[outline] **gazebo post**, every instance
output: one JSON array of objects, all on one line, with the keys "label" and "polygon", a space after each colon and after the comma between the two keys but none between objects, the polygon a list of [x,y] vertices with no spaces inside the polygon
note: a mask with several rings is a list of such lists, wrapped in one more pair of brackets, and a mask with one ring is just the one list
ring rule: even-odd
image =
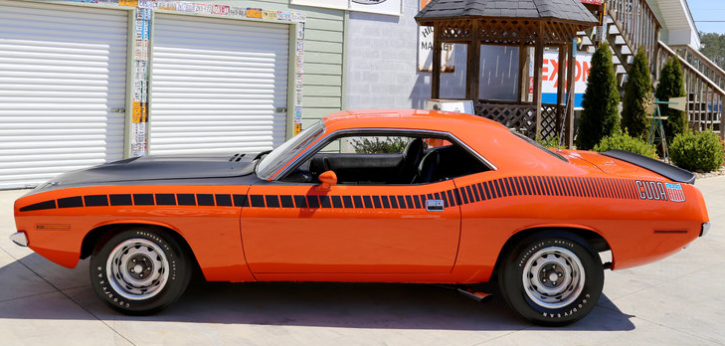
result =
[{"label": "gazebo post", "polygon": [[527,60],[528,56],[527,47],[524,41],[522,41],[519,46],[519,64],[518,68],[519,78],[519,85],[517,99],[519,103],[525,102],[528,95],[528,69]]},{"label": "gazebo post", "polygon": [[543,56],[544,50],[544,37],[543,33],[544,27],[542,21],[539,21],[538,26],[537,38],[535,43],[534,82],[534,100],[536,119],[535,139],[539,139],[540,135],[542,118],[542,94],[541,96],[542,84]]},{"label": "gazebo post", "polygon": [[440,69],[441,61],[441,49],[440,28],[436,25],[434,28],[433,51],[432,63],[431,72],[432,70],[431,91],[431,98],[436,99],[440,98],[440,81],[441,67]]},{"label": "gazebo post", "polygon": [[566,142],[569,148],[573,148],[574,122],[574,101],[575,83],[576,63],[574,55],[574,49],[573,42],[571,42],[564,48],[568,50],[567,83],[567,93],[566,112],[567,116],[566,121]]},{"label": "gazebo post", "polygon": [[478,32],[479,24],[479,20],[472,20],[471,23],[472,36],[468,43],[467,80],[466,99],[473,100],[474,104],[478,103],[480,70],[480,44]]},{"label": "gazebo post", "polygon": [[565,99],[567,89],[564,77],[566,74],[566,68],[567,64],[566,59],[566,45],[560,44],[558,47],[558,69],[556,72],[558,76],[556,107],[557,114],[556,127],[556,131],[557,135],[564,136],[564,134],[559,133],[564,125],[564,113],[566,100]]}]

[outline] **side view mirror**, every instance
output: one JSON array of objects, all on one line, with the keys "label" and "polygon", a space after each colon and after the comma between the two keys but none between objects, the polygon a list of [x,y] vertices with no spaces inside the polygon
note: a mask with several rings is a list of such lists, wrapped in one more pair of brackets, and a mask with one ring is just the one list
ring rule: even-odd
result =
[{"label": "side view mirror", "polygon": [[337,184],[337,177],[334,171],[328,170],[319,175],[318,179],[322,182],[321,183],[319,187],[320,190],[329,190],[331,186]]}]

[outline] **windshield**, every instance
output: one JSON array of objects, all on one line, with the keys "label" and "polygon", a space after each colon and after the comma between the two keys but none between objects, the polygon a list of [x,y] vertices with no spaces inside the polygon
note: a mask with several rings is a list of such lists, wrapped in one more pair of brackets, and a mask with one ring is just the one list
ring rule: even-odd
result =
[{"label": "windshield", "polygon": [[528,137],[521,134],[517,132],[512,130],[511,132],[517,136],[518,137],[524,140],[530,144],[534,146],[563,161],[568,162],[569,162],[566,158],[561,155],[546,148],[537,142]]},{"label": "windshield", "polygon": [[256,169],[256,173],[259,178],[267,180],[277,171],[293,158],[297,156],[302,150],[317,139],[325,130],[323,121],[321,120],[312,125],[277,148],[261,159]]}]

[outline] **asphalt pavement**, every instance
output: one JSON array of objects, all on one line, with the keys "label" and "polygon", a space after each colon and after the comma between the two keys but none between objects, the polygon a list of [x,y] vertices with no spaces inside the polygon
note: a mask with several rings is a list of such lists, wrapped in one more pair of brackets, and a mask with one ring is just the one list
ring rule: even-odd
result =
[{"label": "asphalt pavement", "polygon": [[195,280],[181,300],[168,309],[154,316],[132,317],[119,314],[107,308],[95,295],[89,281],[87,259],[71,270],[55,265],[27,249],[15,246],[7,237],[15,231],[12,210],[13,201],[26,191],[0,191],[0,345],[353,345],[721,345],[725,345],[725,219],[725,176],[698,180],[696,184],[704,193],[713,226],[710,233],[677,254],[654,264],[621,271],[606,271],[604,294],[594,311],[582,321],[564,328],[547,328],[531,325],[512,312],[498,296],[486,303],[478,303],[441,287],[420,285],[309,283],[211,283]]}]

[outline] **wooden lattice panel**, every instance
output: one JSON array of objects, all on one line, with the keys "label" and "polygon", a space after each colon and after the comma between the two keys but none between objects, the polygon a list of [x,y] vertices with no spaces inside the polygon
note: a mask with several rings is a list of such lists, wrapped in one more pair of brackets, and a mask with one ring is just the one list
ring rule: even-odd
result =
[{"label": "wooden lattice panel", "polygon": [[482,44],[518,44],[522,42],[529,44],[533,44],[538,30],[538,23],[534,21],[504,20],[495,19],[483,19],[479,21],[479,39]]},{"label": "wooden lattice panel", "polygon": [[496,121],[507,127],[515,130],[531,138],[535,138],[536,134],[536,107],[531,105],[519,105],[497,104],[479,102],[475,106],[475,111],[477,115]]},{"label": "wooden lattice panel", "polygon": [[542,105],[541,119],[540,132],[540,138],[545,139],[552,138],[558,135],[561,130],[561,112],[564,109],[555,105],[545,104],[547,105]]},{"label": "wooden lattice panel", "polygon": [[448,21],[436,23],[435,31],[440,32],[440,38],[445,40],[458,39],[472,39],[472,25],[470,20],[462,20],[458,21]]}]

